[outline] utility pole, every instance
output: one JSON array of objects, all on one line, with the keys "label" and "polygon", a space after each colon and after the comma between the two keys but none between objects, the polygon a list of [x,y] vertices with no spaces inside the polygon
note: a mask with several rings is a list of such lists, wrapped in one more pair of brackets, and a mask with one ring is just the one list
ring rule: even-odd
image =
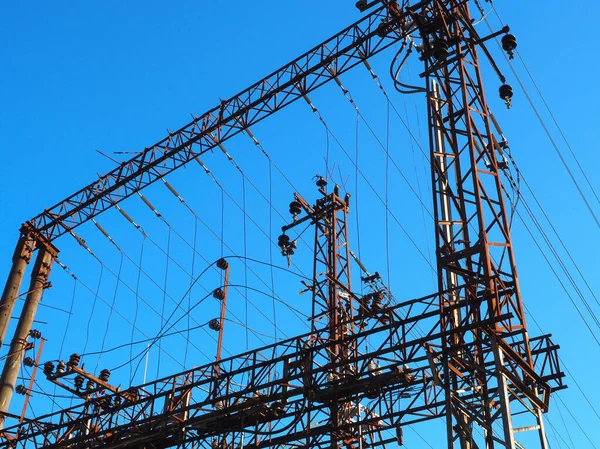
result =
[{"label": "utility pole", "polygon": [[35,243],[31,233],[31,228],[26,225],[22,227],[20,236],[13,256],[11,269],[0,301],[0,348],[3,345],[15,304],[25,272],[27,266],[35,249]]},{"label": "utility pole", "polygon": [[3,425],[11,400],[25,352],[29,349],[27,338],[29,336],[41,297],[45,288],[49,287],[48,280],[52,264],[57,254],[52,245],[38,241],[38,252],[31,276],[31,282],[10,347],[0,380],[0,426]]}]

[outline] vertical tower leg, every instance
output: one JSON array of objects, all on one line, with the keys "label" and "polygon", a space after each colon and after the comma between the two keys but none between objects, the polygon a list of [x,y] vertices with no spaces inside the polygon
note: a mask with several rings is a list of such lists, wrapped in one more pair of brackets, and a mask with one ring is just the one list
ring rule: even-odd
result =
[{"label": "vertical tower leg", "polygon": [[6,360],[0,380],[0,427],[4,425],[5,414],[8,410],[15,386],[20,368],[27,345],[27,338],[31,329],[42,294],[44,288],[49,276],[52,263],[56,255],[54,251],[42,245],[39,250],[31,277],[29,292],[26,298],[13,339],[10,346],[8,358]]},{"label": "vertical tower leg", "polygon": [[6,334],[13,311],[15,302],[19,292],[22,281],[27,265],[31,261],[31,256],[34,250],[34,241],[30,233],[27,229],[23,228],[12,259],[12,265],[0,302],[0,348],[4,342]]}]

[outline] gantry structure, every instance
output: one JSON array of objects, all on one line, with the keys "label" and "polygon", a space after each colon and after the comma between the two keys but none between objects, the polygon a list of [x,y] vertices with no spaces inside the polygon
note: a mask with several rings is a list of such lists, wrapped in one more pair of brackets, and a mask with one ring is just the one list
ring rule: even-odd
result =
[{"label": "gantry structure", "polygon": [[[290,205],[293,221],[284,227],[278,243],[285,257],[293,257],[296,245],[285,232],[302,222],[311,223],[315,228],[313,282],[306,287],[312,294],[311,332],[291,339],[224,359],[218,356],[216,362],[122,391],[110,386],[106,372],[96,376],[82,369],[76,356],[58,368],[44,366],[45,376],[83,398],[82,404],[1,430],[3,447],[89,448],[94,447],[164,448],[168,447],[247,448],[285,447],[330,448],[396,447],[403,444],[403,428],[427,420],[444,421],[448,448],[477,449],[537,447],[547,449],[543,418],[554,392],[564,387],[556,346],[548,335],[529,336],[518,280],[502,179],[506,169],[506,142],[488,106],[481,77],[480,61],[489,62],[501,81],[500,96],[510,105],[512,93],[485,43],[501,35],[505,51],[512,52],[517,44],[507,28],[483,37],[474,27],[468,0],[425,0],[414,3],[390,1],[357,2],[363,18],[237,95],[225,101],[28,222],[22,228],[0,305],[0,335],[3,342],[28,262],[35,257],[25,303],[4,367],[0,385],[0,412],[6,416],[19,369],[29,345],[31,326],[43,289],[49,287],[49,273],[58,252],[55,240],[235,135],[331,81],[394,44],[414,46],[422,62],[424,87],[412,90],[424,93],[427,105],[437,264],[437,291],[427,296],[395,304],[377,275],[371,275],[358,263],[370,291],[359,294],[352,288],[347,223],[349,197],[320,179],[314,205],[297,194]],[[222,301],[221,320],[211,325],[222,334],[227,282],[214,296]],[[222,259],[217,265],[228,275],[228,264]]]}]

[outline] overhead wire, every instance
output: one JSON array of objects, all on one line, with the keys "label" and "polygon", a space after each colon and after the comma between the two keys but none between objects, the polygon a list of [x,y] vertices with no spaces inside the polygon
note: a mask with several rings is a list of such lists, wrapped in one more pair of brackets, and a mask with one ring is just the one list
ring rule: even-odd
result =
[{"label": "overhead wire", "polygon": [[[133,325],[133,322],[129,319],[115,307],[116,297],[118,286],[122,284],[127,287],[130,291],[134,292],[134,289],[120,279],[120,273],[116,274],[99,259],[95,255],[91,250],[87,251],[110,273],[117,279],[119,280],[116,284],[115,291],[112,304],[99,295],[96,296],[109,308],[111,316],[115,314],[125,321],[128,325]],[[96,291],[90,287],[78,277],[77,281],[91,293],[95,296]],[[73,271],[63,263],[59,265],[68,274]],[[164,352],[174,361],[181,363],[176,359],[167,351]],[[137,331],[144,336],[148,337],[138,326]],[[105,341],[108,330],[108,325],[105,331],[105,336],[102,340]],[[122,263],[120,265],[122,268]]]},{"label": "overhead wire", "polygon": [[87,323],[86,330],[86,335],[84,344],[83,348],[83,352],[86,352],[88,343],[89,343],[90,331],[93,319],[99,291],[101,286],[104,267],[103,264],[100,264],[100,273],[96,290],[92,304],[90,315]]},{"label": "overhead wire", "polygon": [[[144,236],[141,244],[140,253],[140,257],[138,265],[138,270],[136,283],[135,290],[135,302],[133,323],[131,333],[131,341],[133,341],[135,336],[135,332],[136,326],[139,310],[139,290],[142,271],[143,258],[144,250],[144,246],[146,239]],[[134,381],[133,377],[132,368],[130,364],[130,382],[132,385]],[[163,299],[166,294],[166,290],[164,290]],[[130,358],[133,354],[130,351]],[[162,321],[162,312],[160,315]]]},{"label": "overhead wire", "polygon": [[[355,162],[345,147],[331,130],[317,108],[306,95],[303,96],[315,115],[328,130],[336,143],[342,150],[346,156],[357,168],[359,173],[381,203],[385,208],[385,200],[375,188]],[[415,241],[398,219],[391,209],[387,208],[390,214],[398,226],[408,239],[423,259],[430,267],[433,270],[435,270],[431,262],[418,246]]]},{"label": "overhead wire", "polygon": [[[507,62],[510,69],[522,90],[529,104],[541,125],[552,146],[560,160],[569,177],[573,183],[580,197],[583,201],[585,205],[597,226],[600,230],[600,220],[594,211],[591,205],[583,191],[573,172],[569,166],[560,148],[554,139],[541,114],[535,104],[514,66],[507,55],[503,51],[502,53]],[[486,17],[484,20],[489,28],[490,32],[493,32],[493,28]],[[494,38],[498,46],[501,47],[501,45],[497,38]],[[594,189],[593,191],[597,199],[598,199]],[[584,171],[585,178],[589,181]],[[582,166],[577,162],[580,167]]]},{"label": "overhead wire", "polygon": [[[101,232],[114,246],[132,265],[138,269],[138,273],[144,274],[148,279],[174,303],[174,299],[169,293],[165,291],[155,279],[144,270],[142,266],[121,249],[114,239],[110,235],[97,221],[93,220],[96,226]],[[149,241],[168,257],[170,257],[167,252],[146,233],[141,226],[136,223],[120,206],[116,205],[117,210],[142,234],[143,242]],[[123,285],[149,308],[157,317],[161,318],[161,313],[143,297],[139,293],[139,284],[136,288],[129,286],[126,282],[121,281]],[[108,272],[118,279],[117,286],[113,300],[113,305],[116,300],[116,294],[118,287],[123,260],[121,259],[119,267],[119,272],[116,274],[109,268],[105,266]],[[85,245],[84,248],[103,265],[103,262]],[[177,261],[171,257],[171,259],[184,273],[188,273]],[[103,342],[105,341],[108,331],[108,325],[105,330],[105,335]],[[193,345],[195,349],[201,352],[197,345]],[[112,308],[109,317],[109,321],[112,314]],[[141,251],[141,257],[144,253]]]},{"label": "overhead wire", "polygon": [[[543,227],[529,206],[526,200],[522,199],[522,203],[526,212],[534,224],[539,233],[544,240],[558,264],[569,281],[586,309],[596,325],[600,330],[600,321],[577,285],[548,236]],[[574,299],[564,284],[562,280],[535,237],[533,233],[520,213],[516,210],[516,214],[523,224],[549,266],[558,281],[596,342],[600,347],[600,341],[593,331],[583,313],[577,305]],[[509,181],[514,188],[514,179],[508,177]]]},{"label": "overhead wire", "polygon": [[[600,204],[600,198],[595,188],[591,182],[587,173],[583,166],[580,162],[567,137],[555,116],[533,75],[518,49],[516,49],[515,53],[523,66],[535,89],[549,114],[550,117],[558,130],[577,166],[598,203]],[[498,20],[502,24],[504,24],[498,12],[495,8],[492,8]],[[506,59],[511,67],[513,66],[510,59]],[[488,26],[491,30],[491,25],[488,21]],[[514,68],[512,73],[515,73]],[[488,16],[486,15],[484,19]]]},{"label": "overhead wire", "polygon": [[76,276],[72,272],[71,274],[73,281],[73,289],[67,322],[65,328],[65,329],[59,350],[59,357],[62,357],[62,354],[67,336],[72,317],[76,294],[77,280]]},{"label": "overhead wire", "polygon": [[[207,169],[205,165],[201,163],[206,173],[222,190],[233,203],[244,213],[244,209],[237,202],[221,185],[211,171]],[[230,246],[225,242],[223,238],[219,238],[217,234],[199,218],[198,214],[184,201],[182,202],[183,198],[179,195],[180,201],[187,206],[188,210],[193,214],[198,217],[200,221],[203,224],[221,241],[222,245],[234,254],[236,254]],[[277,245],[264,230],[252,217],[248,215],[248,219],[261,231],[273,245]],[[251,268],[249,266],[249,271],[256,276],[259,281],[268,288],[268,284]],[[270,320],[261,309],[255,306],[252,301],[249,301],[250,305],[253,307],[268,320]],[[284,331],[280,329],[280,332],[285,335]],[[272,320],[270,324],[274,324]]]},{"label": "overhead wire", "polygon": [[[161,327],[163,324],[165,311],[166,299],[166,293],[168,286],[169,262],[170,256],[171,234],[171,229],[169,226],[168,230],[167,243],[167,256],[165,262],[165,271],[163,291],[163,295],[161,309]],[[157,357],[156,377],[159,378],[161,357],[162,339],[158,343],[158,347],[159,349]],[[189,346],[189,333],[188,333],[185,347],[184,358],[184,366],[186,365],[185,361],[187,360],[187,350]],[[189,314],[188,319],[187,328],[190,329]]]}]

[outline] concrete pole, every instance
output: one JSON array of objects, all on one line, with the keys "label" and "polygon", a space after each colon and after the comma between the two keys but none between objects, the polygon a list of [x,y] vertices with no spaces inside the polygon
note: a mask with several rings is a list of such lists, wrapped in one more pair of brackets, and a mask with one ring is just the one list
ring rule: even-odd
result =
[{"label": "concrete pole", "polygon": [[13,339],[11,343],[9,351],[0,380],[0,428],[4,428],[5,414],[8,410],[16,383],[23,358],[27,348],[27,339],[32,326],[41,297],[50,273],[51,266],[56,254],[54,250],[43,245],[39,248],[38,253],[31,277],[29,292],[26,298]]},{"label": "concrete pole", "polygon": [[0,301],[0,348],[4,342],[16,300],[27,265],[30,261],[35,245],[34,240],[26,228],[23,228],[12,259],[13,263]]}]

